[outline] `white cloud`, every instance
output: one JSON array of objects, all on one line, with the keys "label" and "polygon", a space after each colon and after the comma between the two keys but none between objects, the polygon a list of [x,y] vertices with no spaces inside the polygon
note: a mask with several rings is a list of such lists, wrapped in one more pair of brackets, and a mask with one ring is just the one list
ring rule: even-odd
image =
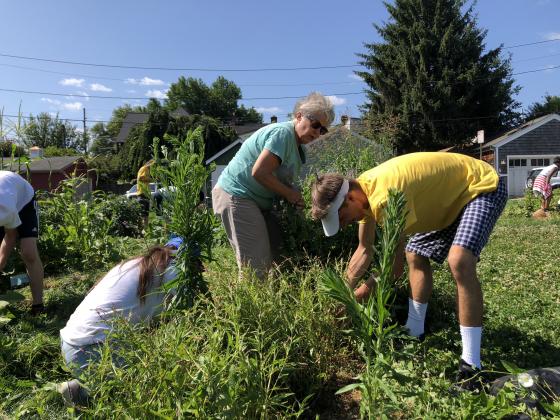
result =
[{"label": "white cloud", "polygon": [[545,40],[551,40],[560,39],[560,32],[549,32],[544,35]]},{"label": "white cloud", "polygon": [[63,103],[62,101],[54,99],[46,98],[42,97],[41,101],[49,104],[52,106],[49,108],[59,111],[63,110],[72,111],[77,111],[83,108],[83,104],[80,102],[69,102]]},{"label": "white cloud", "polygon": [[348,78],[349,78],[359,81],[363,81],[363,79],[361,77],[354,73],[350,74],[348,74]]},{"label": "white cloud", "polygon": [[165,82],[159,79],[153,79],[146,76],[141,79],[127,78],[124,83],[131,84],[135,84],[146,86],[161,86],[165,85]]},{"label": "white cloud", "polygon": [[262,113],[271,113],[269,114],[275,113],[279,113],[283,110],[281,108],[277,107],[257,107],[256,110],[257,112]]},{"label": "white cloud", "polygon": [[330,100],[334,106],[338,106],[342,105],[346,103],[346,99],[344,98],[340,98],[336,96],[332,95],[334,96],[327,96],[328,100],[329,98]]},{"label": "white cloud", "polygon": [[59,80],[59,84],[64,85],[62,86],[67,86],[82,87],[83,84],[85,80],[84,79],[68,78],[60,81]]},{"label": "white cloud", "polygon": [[52,105],[59,105],[62,103],[58,100],[54,100],[49,98],[41,98],[41,101],[48,103]]},{"label": "white cloud", "polygon": [[140,85],[151,86],[160,86],[165,84],[165,82],[159,79],[152,79],[148,77],[145,77],[140,80]]},{"label": "white cloud", "polygon": [[159,99],[166,99],[167,97],[167,93],[166,91],[156,90],[148,90],[145,95],[147,97]]},{"label": "white cloud", "polygon": [[97,83],[92,83],[94,84],[90,84],[90,89],[91,91],[102,92],[110,92],[113,90],[101,84]]},{"label": "white cloud", "polygon": [[84,97],[85,101],[89,101],[90,100],[89,95],[87,92],[83,91],[78,91],[77,94],[85,96]]},{"label": "white cloud", "polygon": [[71,103],[67,103],[63,104],[63,108],[66,110],[73,111],[77,111],[83,108],[83,104],[80,102],[75,102]]}]

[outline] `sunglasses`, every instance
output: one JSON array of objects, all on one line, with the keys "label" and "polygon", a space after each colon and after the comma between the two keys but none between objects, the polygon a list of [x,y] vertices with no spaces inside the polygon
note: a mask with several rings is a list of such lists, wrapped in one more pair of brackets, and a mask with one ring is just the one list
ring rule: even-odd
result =
[{"label": "sunglasses", "polygon": [[309,115],[304,116],[311,122],[311,127],[316,130],[316,129],[320,129],[320,135],[324,135],[324,134],[328,133],[328,129],[322,125],[320,121]]}]

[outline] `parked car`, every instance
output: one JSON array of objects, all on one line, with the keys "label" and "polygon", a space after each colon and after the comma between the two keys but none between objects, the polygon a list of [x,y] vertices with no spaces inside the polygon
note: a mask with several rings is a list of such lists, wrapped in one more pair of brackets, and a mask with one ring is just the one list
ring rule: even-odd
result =
[{"label": "parked car", "polygon": [[[137,196],[137,184],[134,184],[129,190],[125,192],[126,199],[127,198],[132,198]],[[156,183],[150,183],[149,186],[152,195],[158,190],[157,185]]]},{"label": "parked car", "polygon": [[[528,175],[526,181],[526,188],[531,189],[532,189],[534,180],[540,173],[544,167],[537,167],[528,171]],[[560,188],[560,172],[551,178],[550,182],[553,189]]]}]

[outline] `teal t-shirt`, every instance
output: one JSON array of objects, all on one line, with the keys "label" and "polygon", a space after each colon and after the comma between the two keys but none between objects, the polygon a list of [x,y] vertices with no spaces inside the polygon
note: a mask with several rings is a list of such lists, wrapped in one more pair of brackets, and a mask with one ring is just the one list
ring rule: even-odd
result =
[{"label": "teal t-shirt", "polygon": [[291,186],[305,160],[303,149],[297,143],[293,121],[289,122],[270,124],[260,129],[247,139],[219,177],[217,185],[231,195],[254,200],[261,209],[270,209],[275,195],[256,180],[252,175],[252,169],[261,152],[266,149],[281,159],[281,164],[273,174],[285,185]]}]

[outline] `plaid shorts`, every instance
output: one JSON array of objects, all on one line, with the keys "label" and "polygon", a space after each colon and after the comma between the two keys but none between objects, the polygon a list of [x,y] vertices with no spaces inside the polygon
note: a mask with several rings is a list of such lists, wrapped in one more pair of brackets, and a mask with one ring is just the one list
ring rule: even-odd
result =
[{"label": "plaid shorts", "polygon": [[496,222],[503,210],[507,201],[507,190],[505,182],[502,177],[495,191],[479,195],[465,206],[456,220],[448,227],[438,231],[416,234],[411,237],[406,246],[406,251],[429,258],[440,264],[444,262],[452,245],[457,245],[470,250],[477,258],[486,244]]}]

